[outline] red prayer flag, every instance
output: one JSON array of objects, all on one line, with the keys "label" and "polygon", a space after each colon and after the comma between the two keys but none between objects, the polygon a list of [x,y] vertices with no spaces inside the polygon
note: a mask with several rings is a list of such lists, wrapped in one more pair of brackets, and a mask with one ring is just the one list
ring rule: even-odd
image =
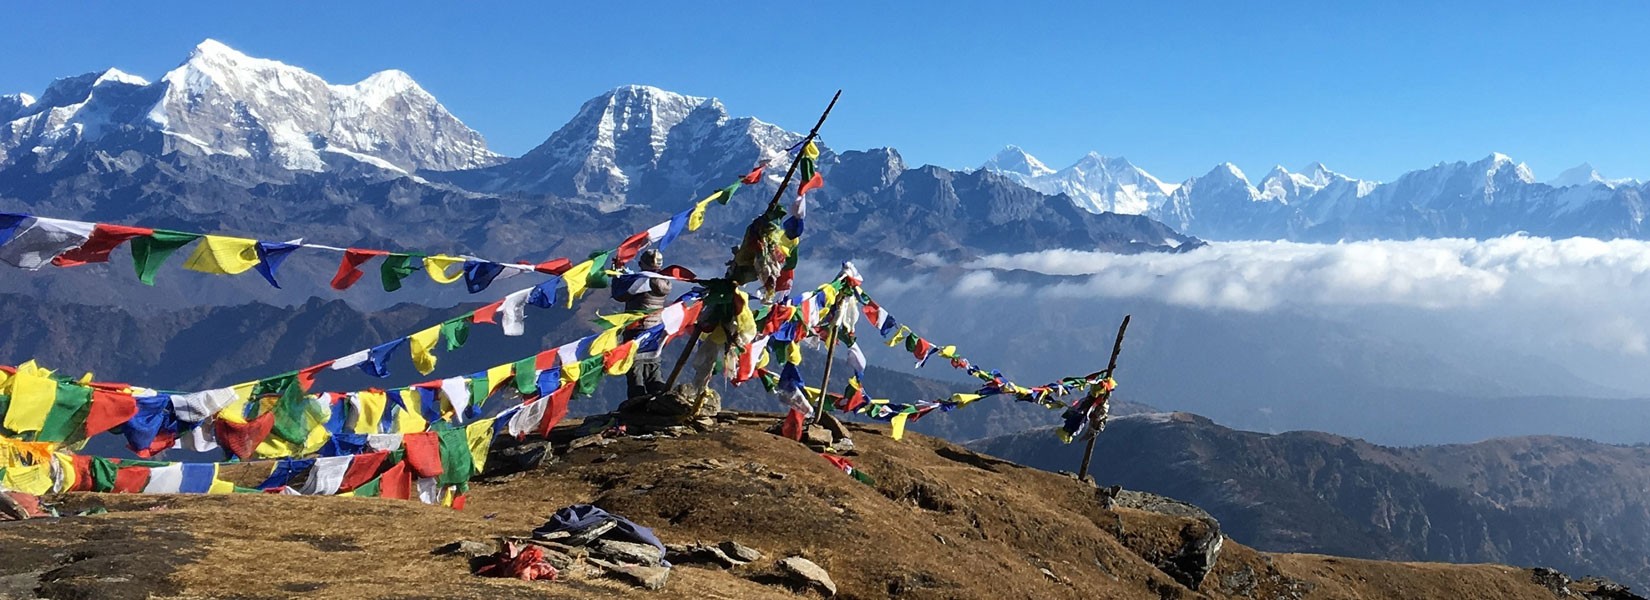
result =
[{"label": "red prayer flag", "polygon": [[244,460],[251,460],[254,456],[254,451],[270,434],[274,421],[274,412],[263,414],[243,424],[220,418],[214,421],[214,432],[220,445],[234,455]]},{"label": "red prayer flag", "polygon": [[356,249],[352,248],[346,250],[340,264],[339,268],[331,282],[331,287],[338,290],[346,290],[362,278],[364,274],[359,267],[375,256],[387,255],[388,251],[365,249]]},{"label": "red prayer flag", "polygon": [[823,178],[822,174],[816,172],[812,178],[802,183],[798,189],[798,196],[803,195],[812,190],[823,188]]},{"label": "red prayer flag", "polygon": [[551,393],[542,400],[549,403],[539,431],[541,436],[547,436],[554,426],[568,414],[568,404],[578,385],[570,383],[561,385],[558,389]]},{"label": "red prayer flag", "polygon": [[648,236],[645,231],[634,234],[622,242],[615,252],[615,261],[621,264],[630,262],[648,243]]},{"label": "red prayer flag", "polygon": [[137,412],[136,400],[131,394],[94,388],[91,402],[84,426],[88,438],[107,431],[130,420]]},{"label": "red prayer flag", "polygon": [[83,455],[74,455],[72,458],[73,467],[75,474],[75,484],[68,491],[94,491],[95,483],[92,477],[91,470],[91,461],[92,457]]},{"label": "red prayer flag", "polygon": [[685,280],[693,280],[697,279],[697,275],[688,268],[678,265],[669,265],[660,270],[659,273],[668,277],[672,277]]},{"label": "red prayer flag", "polygon": [[412,484],[411,473],[407,467],[407,462],[400,462],[387,469],[380,477],[379,497],[405,500],[410,499]]},{"label": "red prayer flag", "polygon": [[150,468],[141,466],[129,466],[118,468],[112,492],[117,493],[141,493],[149,480],[150,474]]},{"label": "red prayer flag", "polygon": [[472,323],[495,323],[495,315],[502,305],[502,300],[485,306],[476,310],[472,317]]},{"label": "red prayer flag", "polygon": [[537,264],[534,268],[538,272],[553,275],[560,275],[570,269],[573,265],[568,258],[562,257]]},{"label": "red prayer flag", "polygon": [[798,441],[802,440],[805,427],[805,416],[801,412],[792,407],[786,415],[782,423],[781,430],[781,436]]},{"label": "red prayer flag", "polygon": [[153,234],[153,229],[100,223],[95,225],[94,229],[87,241],[80,246],[54,258],[51,263],[59,267],[69,267],[92,263],[108,263],[110,253],[121,244],[133,238]]},{"label": "red prayer flag", "polygon": [[741,183],[747,185],[753,185],[759,183],[761,179],[764,170],[767,165],[766,160],[757,165],[746,175],[741,179]]},{"label": "red prayer flag", "polygon": [[141,458],[148,459],[162,452],[171,448],[176,440],[176,431],[161,429],[156,434],[149,447],[140,449],[134,449],[135,454]]},{"label": "red prayer flag", "polygon": [[300,385],[300,389],[307,393],[313,386],[315,378],[318,372],[331,366],[334,361],[328,359],[328,361],[297,371],[297,379]]},{"label": "red prayer flag", "polygon": [[361,454],[354,456],[346,472],[338,489],[339,492],[347,492],[355,489],[371,481],[390,453],[386,451]]},{"label": "red prayer flag", "polygon": [[537,370],[546,370],[554,367],[559,355],[554,349],[540,352],[535,357],[534,368]]},{"label": "red prayer flag", "polygon": [[421,432],[403,435],[403,444],[405,451],[405,462],[414,474],[420,478],[440,476],[443,472],[439,447],[440,442],[437,432]]}]

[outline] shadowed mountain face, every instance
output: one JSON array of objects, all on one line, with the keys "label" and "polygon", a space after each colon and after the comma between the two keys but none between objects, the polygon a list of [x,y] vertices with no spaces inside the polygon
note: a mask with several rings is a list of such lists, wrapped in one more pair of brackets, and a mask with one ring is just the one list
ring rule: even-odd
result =
[{"label": "shadowed mountain face", "polygon": [[[1574,438],[1530,437],[1496,439],[1474,444],[1392,448],[1325,433],[1295,432],[1272,435],[1234,430],[1188,413],[1160,413],[1115,419],[1099,439],[1093,471],[1099,483],[1172,496],[1208,509],[1234,539],[1263,549],[1397,560],[1504,563],[1529,566],[1550,566],[1575,573],[1604,575],[1642,588],[1650,583],[1650,504],[1643,492],[1650,487],[1650,447],[1608,445]],[[1077,449],[1053,442],[1037,431],[981,440],[971,447],[1033,467],[1074,470]]]}]

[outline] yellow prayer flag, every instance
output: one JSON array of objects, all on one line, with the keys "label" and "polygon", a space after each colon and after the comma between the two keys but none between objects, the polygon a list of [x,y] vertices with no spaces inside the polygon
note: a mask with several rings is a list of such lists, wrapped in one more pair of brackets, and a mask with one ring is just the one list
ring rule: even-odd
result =
[{"label": "yellow prayer flag", "polygon": [[441,326],[437,325],[408,336],[411,357],[417,370],[423,375],[428,375],[434,370],[437,363],[437,359],[432,352],[440,337]]},{"label": "yellow prayer flag", "polygon": [[802,156],[809,159],[813,159],[817,160],[821,154],[814,142],[810,140],[804,147],[801,152]]},{"label": "yellow prayer flag", "polygon": [[[486,372],[489,388],[488,392],[489,396],[500,387],[513,380],[514,368],[514,363],[496,366],[488,369]],[[472,403],[479,403],[485,399],[479,398],[472,398]]]},{"label": "yellow prayer flag", "polygon": [[255,457],[263,459],[292,457],[303,453],[304,448],[283,439],[278,436],[271,435],[256,447],[254,451]]},{"label": "yellow prayer flag", "polygon": [[966,405],[982,397],[980,394],[962,393],[958,393],[951,396],[950,401],[956,403],[960,406]]},{"label": "yellow prayer flag", "polygon": [[890,437],[897,441],[902,439],[906,422],[909,414],[901,412],[893,417],[890,422],[891,428]]},{"label": "yellow prayer flag", "polygon": [[397,411],[395,419],[398,433],[418,433],[426,430],[428,426],[428,420],[419,412],[421,405],[421,400],[419,392],[411,387],[400,391],[403,406]]},{"label": "yellow prayer flag", "polygon": [[894,347],[904,340],[912,331],[907,327],[902,325],[887,341],[887,346]]},{"label": "yellow prayer flag", "polygon": [[618,328],[612,328],[604,331],[595,338],[592,342],[589,349],[589,357],[602,355],[618,346],[618,340],[619,334],[622,330]]},{"label": "yellow prayer flag", "polygon": [[461,267],[466,259],[444,255],[435,255],[424,258],[424,262],[427,273],[432,280],[441,284],[452,284],[463,277],[463,269],[459,268],[456,272],[450,272],[449,268],[456,265]]},{"label": "yellow prayer flag", "polygon": [[566,304],[568,308],[572,307],[574,301],[583,296],[589,275],[595,266],[593,260],[587,260],[572,267],[561,276],[568,289]]},{"label": "yellow prayer flag", "polygon": [[257,240],[221,236],[205,235],[183,266],[189,270],[220,275],[232,275],[242,273],[255,267],[260,261],[256,249]]},{"label": "yellow prayer flag", "polygon": [[379,427],[385,410],[387,406],[387,394],[379,391],[362,391],[355,394],[355,403],[360,407],[355,416],[353,433],[360,434],[372,434],[379,433]]},{"label": "yellow prayer flag", "polygon": [[13,466],[5,469],[3,479],[0,479],[0,486],[8,490],[17,491],[38,496],[50,493],[53,483],[50,464],[39,464],[30,466]]},{"label": "yellow prayer flag", "polygon": [[214,473],[214,478],[208,490],[207,494],[230,494],[234,493],[235,486],[233,483],[216,478],[216,473]]},{"label": "yellow prayer flag", "polygon": [[466,427],[466,436],[472,460],[473,474],[479,474],[484,470],[490,446],[494,437],[493,430],[496,418],[490,418],[472,423]]},{"label": "yellow prayer flag", "polygon": [[622,312],[609,315],[597,315],[597,319],[606,324],[608,328],[625,327],[633,323],[646,317],[647,313],[635,312]]},{"label": "yellow prayer flag", "polygon": [[12,432],[20,434],[40,431],[56,399],[58,383],[49,377],[50,371],[36,367],[32,360],[19,366],[13,379],[10,406],[4,417],[3,426]]},{"label": "yellow prayer flag", "polygon": [[73,488],[77,482],[77,474],[75,469],[72,455],[61,453],[53,453],[53,459],[57,464],[57,470],[61,479],[56,484],[54,492],[64,492]]},{"label": "yellow prayer flag", "polygon": [[702,226],[705,212],[710,204],[720,195],[719,191],[697,203],[689,216],[687,226],[688,231],[695,231]]},{"label": "yellow prayer flag", "polygon": [[581,373],[581,367],[582,363],[575,362],[573,363],[563,364],[561,368],[561,385],[567,385],[577,381]]}]

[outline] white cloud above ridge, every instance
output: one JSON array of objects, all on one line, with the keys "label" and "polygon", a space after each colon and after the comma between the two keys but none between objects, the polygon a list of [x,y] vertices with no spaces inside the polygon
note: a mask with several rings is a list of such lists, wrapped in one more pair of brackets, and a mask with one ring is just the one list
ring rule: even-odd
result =
[{"label": "white cloud above ridge", "polygon": [[1370,241],[1318,244],[1287,242],[1220,242],[1182,254],[1117,254],[1064,250],[984,257],[966,266],[975,270],[952,288],[953,295],[1024,295],[1025,287],[1001,284],[991,270],[1023,270],[1068,277],[1067,281],[1037,289],[1038,296],[1127,298],[1143,297],[1183,306],[1252,311],[1270,310],[1282,306],[1390,306],[1429,309],[1476,308],[1511,302],[1583,308],[1588,304],[1650,307],[1650,242],[1585,238],[1553,239],[1516,235],[1486,240],[1452,239],[1404,241]]}]

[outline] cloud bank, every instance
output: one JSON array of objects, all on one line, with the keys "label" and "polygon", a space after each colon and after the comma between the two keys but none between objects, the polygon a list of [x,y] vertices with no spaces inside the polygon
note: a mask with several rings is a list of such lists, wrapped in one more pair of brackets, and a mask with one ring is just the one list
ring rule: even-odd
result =
[{"label": "cloud bank", "polygon": [[[1633,240],[1553,239],[1517,235],[1486,240],[1454,239],[1334,243],[1252,242],[1218,243],[1183,254],[1124,255],[1064,250],[985,257],[963,266],[971,270],[945,289],[957,297],[1072,299],[1146,299],[1178,306],[1237,311],[1306,310],[1339,314],[1407,314],[1459,321],[1461,325],[1537,351],[1548,345],[1579,344],[1629,357],[1650,354],[1650,242]],[[1059,282],[1033,286],[1003,272],[1017,270],[1060,276]],[[940,260],[925,256],[921,262],[939,266]]]}]

